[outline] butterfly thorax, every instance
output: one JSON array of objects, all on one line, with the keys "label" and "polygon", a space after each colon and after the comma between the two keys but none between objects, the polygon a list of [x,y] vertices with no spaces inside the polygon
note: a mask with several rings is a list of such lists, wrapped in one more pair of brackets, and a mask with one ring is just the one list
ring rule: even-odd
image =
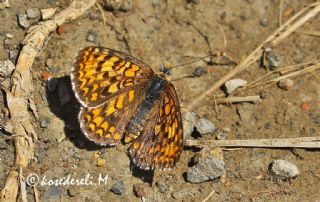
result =
[{"label": "butterfly thorax", "polygon": [[147,117],[155,101],[160,100],[161,95],[165,88],[167,84],[167,80],[163,75],[159,74],[155,74],[150,83],[148,90],[147,89],[145,98],[139,106],[132,119],[126,128],[127,136],[126,134],[125,142],[129,142],[139,136],[147,120]]}]

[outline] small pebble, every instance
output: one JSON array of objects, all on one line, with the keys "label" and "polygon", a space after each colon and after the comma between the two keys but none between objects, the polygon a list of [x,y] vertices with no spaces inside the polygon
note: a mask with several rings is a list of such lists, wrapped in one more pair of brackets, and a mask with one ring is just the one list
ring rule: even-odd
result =
[{"label": "small pebble", "polygon": [[287,179],[292,178],[300,174],[300,172],[297,166],[296,165],[289,162],[288,161],[279,159],[280,160],[275,160],[271,163],[270,167],[270,171],[272,175],[281,179]]},{"label": "small pebble", "polygon": [[14,50],[10,51],[9,52],[9,57],[12,62],[13,62],[14,64],[17,59],[18,55],[18,51]]},{"label": "small pebble", "polygon": [[136,196],[140,198],[143,197],[145,197],[147,194],[148,188],[149,190],[149,185],[146,183],[138,183],[133,185],[133,190]]},{"label": "small pebble", "polygon": [[230,80],[226,82],[225,83],[225,88],[228,95],[229,93],[229,95],[237,89],[237,88],[242,87],[246,85],[247,85],[247,81],[242,79],[233,79],[231,80]]},{"label": "small pebble", "polygon": [[37,150],[36,149],[35,157],[37,158],[38,162],[38,163],[43,161],[44,157],[45,159],[46,152],[45,154],[45,149],[41,147]]},{"label": "small pebble", "polygon": [[50,186],[46,192],[44,194],[44,198],[47,200],[56,200],[60,199],[61,191],[61,189],[59,187],[55,186]]},{"label": "small pebble", "polygon": [[125,191],[125,189],[123,181],[118,181],[118,182],[114,184],[110,190],[112,192],[117,195],[120,195],[124,193]]},{"label": "small pebble", "polygon": [[91,19],[89,20],[100,20],[98,21],[102,20],[101,14],[100,14],[96,12],[91,12],[87,14],[89,15],[87,16]]},{"label": "small pebble", "polygon": [[156,182],[156,186],[157,186],[159,192],[164,194],[168,192],[170,189],[170,187],[165,183],[161,181],[157,181],[159,182]]},{"label": "small pebble", "polygon": [[198,189],[194,188],[184,188],[180,190],[172,193],[171,195],[172,197],[173,198],[180,201],[184,201],[184,199],[190,198],[195,196],[199,191]]},{"label": "small pebble", "polygon": [[227,133],[224,131],[223,130],[219,130],[218,132],[217,130],[216,139],[219,140],[226,140],[227,138]]},{"label": "small pebble", "polygon": [[189,138],[194,130],[195,126],[195,125],[197,118],[195,113],[193,112],[191,112],[187,111],[182,114],[183,125],[184,135],[184,139],[188,139],[188,136]]},{"label": "small pebble", "polygon": [[49,57],[46,61],[46,66],[49,67],[53,67],[53,60],[50,58]]},{"label": "small pebble", "polygon": [[286,78],[288,79],[283,79],[278,82],[279,89],[280,88],[284,90],[290,90],[292,89],[294,85],[294,81],[292,79]]},{"label": "small pebble", "polygon": [[97,153],[94,153],[93,156],[94,159],[96,159],[100,157],[101,156]]},{"label": "small pebble", "polygon": [[318,110],[313,110],[310,114],[310,116],[314,122],[315,123],[319,125],[320,127],[320,109],[316,109]]},{"label": "small pebble", "polygon": [[27,19],[27,15],[25,13],[22,13],[18,14],[18,22],[19,26],[25,29],[29,28],[30,27],[30,23],[29,22]]},{"label": "small pebble", "polygon": [[152,6],[155,7],[160,6],[160,0],[152,0]]},{"label": "small pebble", "polygon": [[37,8],[30,8],[26,10],[27,17],[30,19],[34,19],[40,17],[40,10]]},{"label": "small pebble", "polygon": [[5,126],[3,128],[4,131],[10,134],[14,133],[13,132],[13,127],[8,121]]},{"label": "small pebble", "polygon": [[199,4],[200,4],[200,0],[189,0],[190,3]]},{"label": "small pebble", "polygon": [[58,35],[63,35],[66,31],[65,26],[61,25],[59,26],[58,27],[56,31]]},{"label": "small pebble", "polygon": [[253,106],[251,105],[253,104],[247,103],[242,103],[242,104],[238,106],[237,113],[239,116],[240,120],[244,123],[250,123],[254,120],[255,114],[256,113]]},{"label": "small pebble", "polygon": [[98,33],[94,31],[91,31],[88,33],[87,40],[91,42],[96,42],[98,35]]},{"label": "small pebble", "polygon": [[191,182],[192,183],[199,183],[215,179],[221,176],[226,174],[225,163],[210,156],[209,157],[203,158],[199,160],[199,163],[188,169],[187,174],[187,181]]},{"label": "small pebble", "polygon": [[98,158],[97,161],[97,166],[100,167],[105,167],[106,165],[106,159]]},{"label": "small pebble", "polygon": [[268,19],[264,18],[265,19],[260,20],[260,25],[264,27],[268,26]]},{"label": "small pebble", "polygon": [[77,189],[75,187],[71,186],[70,187],[67,191],[68,195],[71,197],[75,197],[78,193]]},{"label": "small pebble", "polygon": [[57,10],[57,8],[50,8],[46,9],[42,9],[41,12],[42,19],[45,20],[53,16]]},{"label": "small pebble", "polygon": [[202,119],[204,118],[200,119],[195,123],[195,124],[196,129],[201,135],[211,133],[213,133],[215,130],[216,129],[214,124],[210,121],[207,119]]},{"label": "small pebble", "polygon": [[278,55],[271,51],[267,51],[266,54],[266,60],[267,64],[266,64],[269,68],[270,70],[274,70],[278,67],[281,66],[282,62],[282,57]]},{"label": "small pebble", "polygon": [[9,0],[1,0],[0,3],[0,10],[2,10],[6,8],[10,8],[10,5]]},{"label": "small pebble", "polygon": [[8,38],[4,40],[4,42],[5,48],[11,50],[9,49],[14,49],[15,48],[15,44],[14,44],[13,40],[12,40]]},{"label": "small pebble", "polygon": [[207,73],[205,69],[202,67],[197,67],[193,72],[193,76],[195,77],[199,77]]},{"label": "small pebble", "polygon": [[300,105],[300,109],[303,111],[307,111],[311,110],[311,105],[309,103],[305,102]]},{"label": "small pebble", "polygon": [[9,39],[12,39],[13,37],[13,35],[9,33],[6,33],[6,37]]},{"label": "small pebble", "polygon": [[1,77],[5,77],[5,78],[10,76],[15,68],[15,65],[9,60],[5,60],[7,61],[0,61],[0,75]]},{"label": "small pebble", "polygon": [[133,7],[133,5],[132,0],[116,0],[118,1],[112,0],[104,0],[104,8],[109,11],[122,11],[126,12],[131,10]]},{"label": "small pebble", "polygon": [[47,117],[43,118],[40,122],[40,127],[43,128],[48,128],[50,124],[50,119]]},{"label": "small pebble", "polygon": [[259,92],[260,98],[265,99],[266,99],[268,95],[267,96],[267,91],[263,90],[262,90]]}]

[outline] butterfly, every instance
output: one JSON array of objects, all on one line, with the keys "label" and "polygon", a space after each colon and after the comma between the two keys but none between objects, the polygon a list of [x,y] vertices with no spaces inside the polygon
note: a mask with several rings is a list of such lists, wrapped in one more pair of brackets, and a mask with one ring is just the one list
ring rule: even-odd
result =
[{"label": "butterfly", "polygon": [[90,46],[79,51],[78,55],[71,71],[71,77],[72,87],[76,97],[81,104],[81,108],[78,116],[81,130],[88,139],[99,145],[106,145],[111,146],[120,142],[131,143],[128,152],[134,164],[142,170],[167,169],[173,168],[176,164],[182,152],[183,146],[183,128],[180,107],[177,94],[173,85],[169,80],[171,73],[171,67],[161,66],[159,72],[155,73],[147,64],[127,54],[104,47],[94,46]]}]

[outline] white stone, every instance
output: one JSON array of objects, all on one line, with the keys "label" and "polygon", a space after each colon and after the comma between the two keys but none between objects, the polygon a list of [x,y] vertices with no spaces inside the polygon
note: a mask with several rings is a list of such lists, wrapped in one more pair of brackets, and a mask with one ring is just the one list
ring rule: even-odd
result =
[{"label": "white stone", "polygon": [[57,10],[57,8],[50,8],[46,9],[42,9],[41,12],[42,19],[45,20],[53,16]]},{"label": "white stone", "polygon": [[276,177],[283,179],[287,179],[292,178],[300,174],[300,172],[297,166],[296,165],[289,162],[285,160],[279,159],[278,160],[274,160],[271,164],[270,170],[271,174],[275,176]]},{"label": "white stone", "polygon": [[7,61],[0,61],[0,76],[5,77],[6,77],[10,76],[12,72],[15,68],[15,65],[9,60],[5,60]]},{"label": "white stone", "polygon": [[247,81],[242,79],[233,79],[231,80],[230,80],[226,82],[225,83],[225,87],[228,94],[230,94],[235,90],[240,87],[246,86],[247,85]]}]

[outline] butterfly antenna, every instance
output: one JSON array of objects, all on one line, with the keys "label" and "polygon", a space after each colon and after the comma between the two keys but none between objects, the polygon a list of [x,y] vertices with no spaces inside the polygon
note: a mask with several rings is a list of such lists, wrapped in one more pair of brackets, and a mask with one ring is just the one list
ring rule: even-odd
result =
[{"label": "butterfly antenna", "polygon": [[202,57],[198,59],[188,62],[171,67],[174,68],[178,67],[183,66],[197,62],[207,58],[215,56],[220,56],[224,54],[222,53],[218,52],[220,53],[215,53],[208,55],[204,57]]},{"label": "butterfly antenna", "polygon": [[[165,68],[165,64],[163,59],[161,50],[159,46],[154,39],[150,33],[148,29],[146,33],[148,37],[148,39],[149,37],[152,41],[154,45],[159,53],[159,54],[161,61],[162,64]],[[144,22],[147,26],[148,24],[144,18],[140,15],[141,19],[143,22],[143,24]]]}]

